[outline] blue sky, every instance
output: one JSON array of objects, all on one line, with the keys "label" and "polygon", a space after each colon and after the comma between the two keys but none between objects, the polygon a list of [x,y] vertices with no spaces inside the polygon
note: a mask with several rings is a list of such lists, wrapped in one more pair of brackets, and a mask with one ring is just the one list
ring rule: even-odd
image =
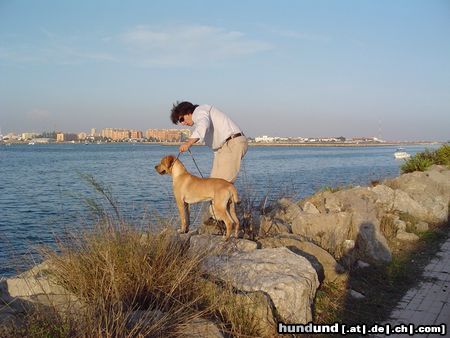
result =
[{"label": "blue sky", "polygon": [[11,132],[54,130],[77,132],[109,127],[142,129],[171,127],[169,113],[172,103],[178,100],[214,104],[233,118],[248,135],[301,136],[378,136],[390,140],[450,140],[450,1],[441,0],[419,1],[222,1],[20,1],[0,0],[0,127],[3,134]]}]

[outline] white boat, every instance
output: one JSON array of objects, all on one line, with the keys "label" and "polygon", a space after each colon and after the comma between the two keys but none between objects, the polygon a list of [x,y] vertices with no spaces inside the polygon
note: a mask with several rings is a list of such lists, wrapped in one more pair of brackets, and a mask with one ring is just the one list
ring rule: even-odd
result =
[{"label": "white boat", "polygon": [[407,159],[411,157],[411,155],[410,154],[406,152],[404,148],[398,148],[394,154],[394,157],[397,159]]}]

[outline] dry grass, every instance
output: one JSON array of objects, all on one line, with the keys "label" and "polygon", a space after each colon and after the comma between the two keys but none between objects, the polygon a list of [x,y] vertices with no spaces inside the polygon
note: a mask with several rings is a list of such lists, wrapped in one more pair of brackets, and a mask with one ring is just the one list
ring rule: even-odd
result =
[{"label": "dry grass", "polygon": [[47,276],[63,287],[79,300],[79,305],[68,313],[54,307],[37,306],[31,309],[23,319],[21,325],[0,331],[2,336],[41,337],[179,337],[194,320],[202,318],[214,322],[223,331],[234,337],[256,337],[267,336],[266,332],[275,328],[261,325],[260,316],[263,305],[258,298],[253,298],[237,291],[230,284],[211,280],[204,273],[201,266],[204,255],[190,252],[184,242],[175,236],[173,232],[167,231],[157,234],[145,234],[124,225],[116,227],[103,224],[81,235],[72,236],[59,243],[58,253],[54,251],[46,251],[44,255],[48,260]]},{"label": "dry grass", "polygon": [[87,201],[98,221],[94,227],[81,233],[70,234],[57,241],[57,249],[42,249],[43,258],[49,262],[45,274],[77,299],[78,304],[68,312],[52,306],[34,306],[21,320],[19,325],[0,328],[0,335],[28,337],[179,337],[194,320],[202,318],[212,321],[224,332],[236,337],[259,337],[261,332],[256,314],[257,302],[245,301],[236,296],[236,291],[228,283],[218,285],[209,280],[201,265],[207,253],[194,253],[188,250],[188,246],[174,231],[168,230],[159,233],[145,232],[127,224],[122,218],[111,193],[90,177],[89,182],[107,201],[106,206],[94,200]]},{"label": "dry grass", "polygon": [[165,232],[143,236],[142,232],[122,224],[116,226],[100,222],[94,229],[78,235],[68,237],[58,243],[59,251],[46,250],[44,256],[47,260],[46,276],[65,289],[79,301],[69,311],[57,306],[46,306],[40,305],[32,307],[16,326],[2,327],[1,336],[46,337],[177,337],[194,319],[209,317],[214,320],[214,311],[218,304],[212,304],[204,287],[205,279],[201,268],[202,256],[188,252],[185,242],[174,239],[173,232]]}]

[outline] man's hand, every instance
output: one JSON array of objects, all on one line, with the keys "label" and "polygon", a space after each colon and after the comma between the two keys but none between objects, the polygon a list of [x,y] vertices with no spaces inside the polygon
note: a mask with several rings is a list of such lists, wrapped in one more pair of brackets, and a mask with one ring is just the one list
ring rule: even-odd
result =
[{"label": "man's hand", "polygon": [[184,142],[186,143],[181,144],[179,148],[179,152],[182,153],[188,150],[191,146],[192,145],[188,142]]},{"label": "man's hand", "polygon": [[186,151],[195,143],[199,141],[199,139],[197,138],[189,138],[186,142],[179,146],[179,152],[182,153]]}]

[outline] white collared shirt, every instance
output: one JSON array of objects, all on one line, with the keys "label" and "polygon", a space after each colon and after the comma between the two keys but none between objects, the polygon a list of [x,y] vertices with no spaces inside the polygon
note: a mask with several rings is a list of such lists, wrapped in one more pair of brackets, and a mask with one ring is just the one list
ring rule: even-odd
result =
[{"label": "white collared shirt", "polygon": [[221,111],[215,107],[210,105],[200,105],[193,111],[192,118],[195,128],[190,138],[198,138],[200,142],[205,142],[205,144],[215,150],[219,149],[225,142],[228,137],[237,133],[242,133],[241,129],[227,116]]}]

